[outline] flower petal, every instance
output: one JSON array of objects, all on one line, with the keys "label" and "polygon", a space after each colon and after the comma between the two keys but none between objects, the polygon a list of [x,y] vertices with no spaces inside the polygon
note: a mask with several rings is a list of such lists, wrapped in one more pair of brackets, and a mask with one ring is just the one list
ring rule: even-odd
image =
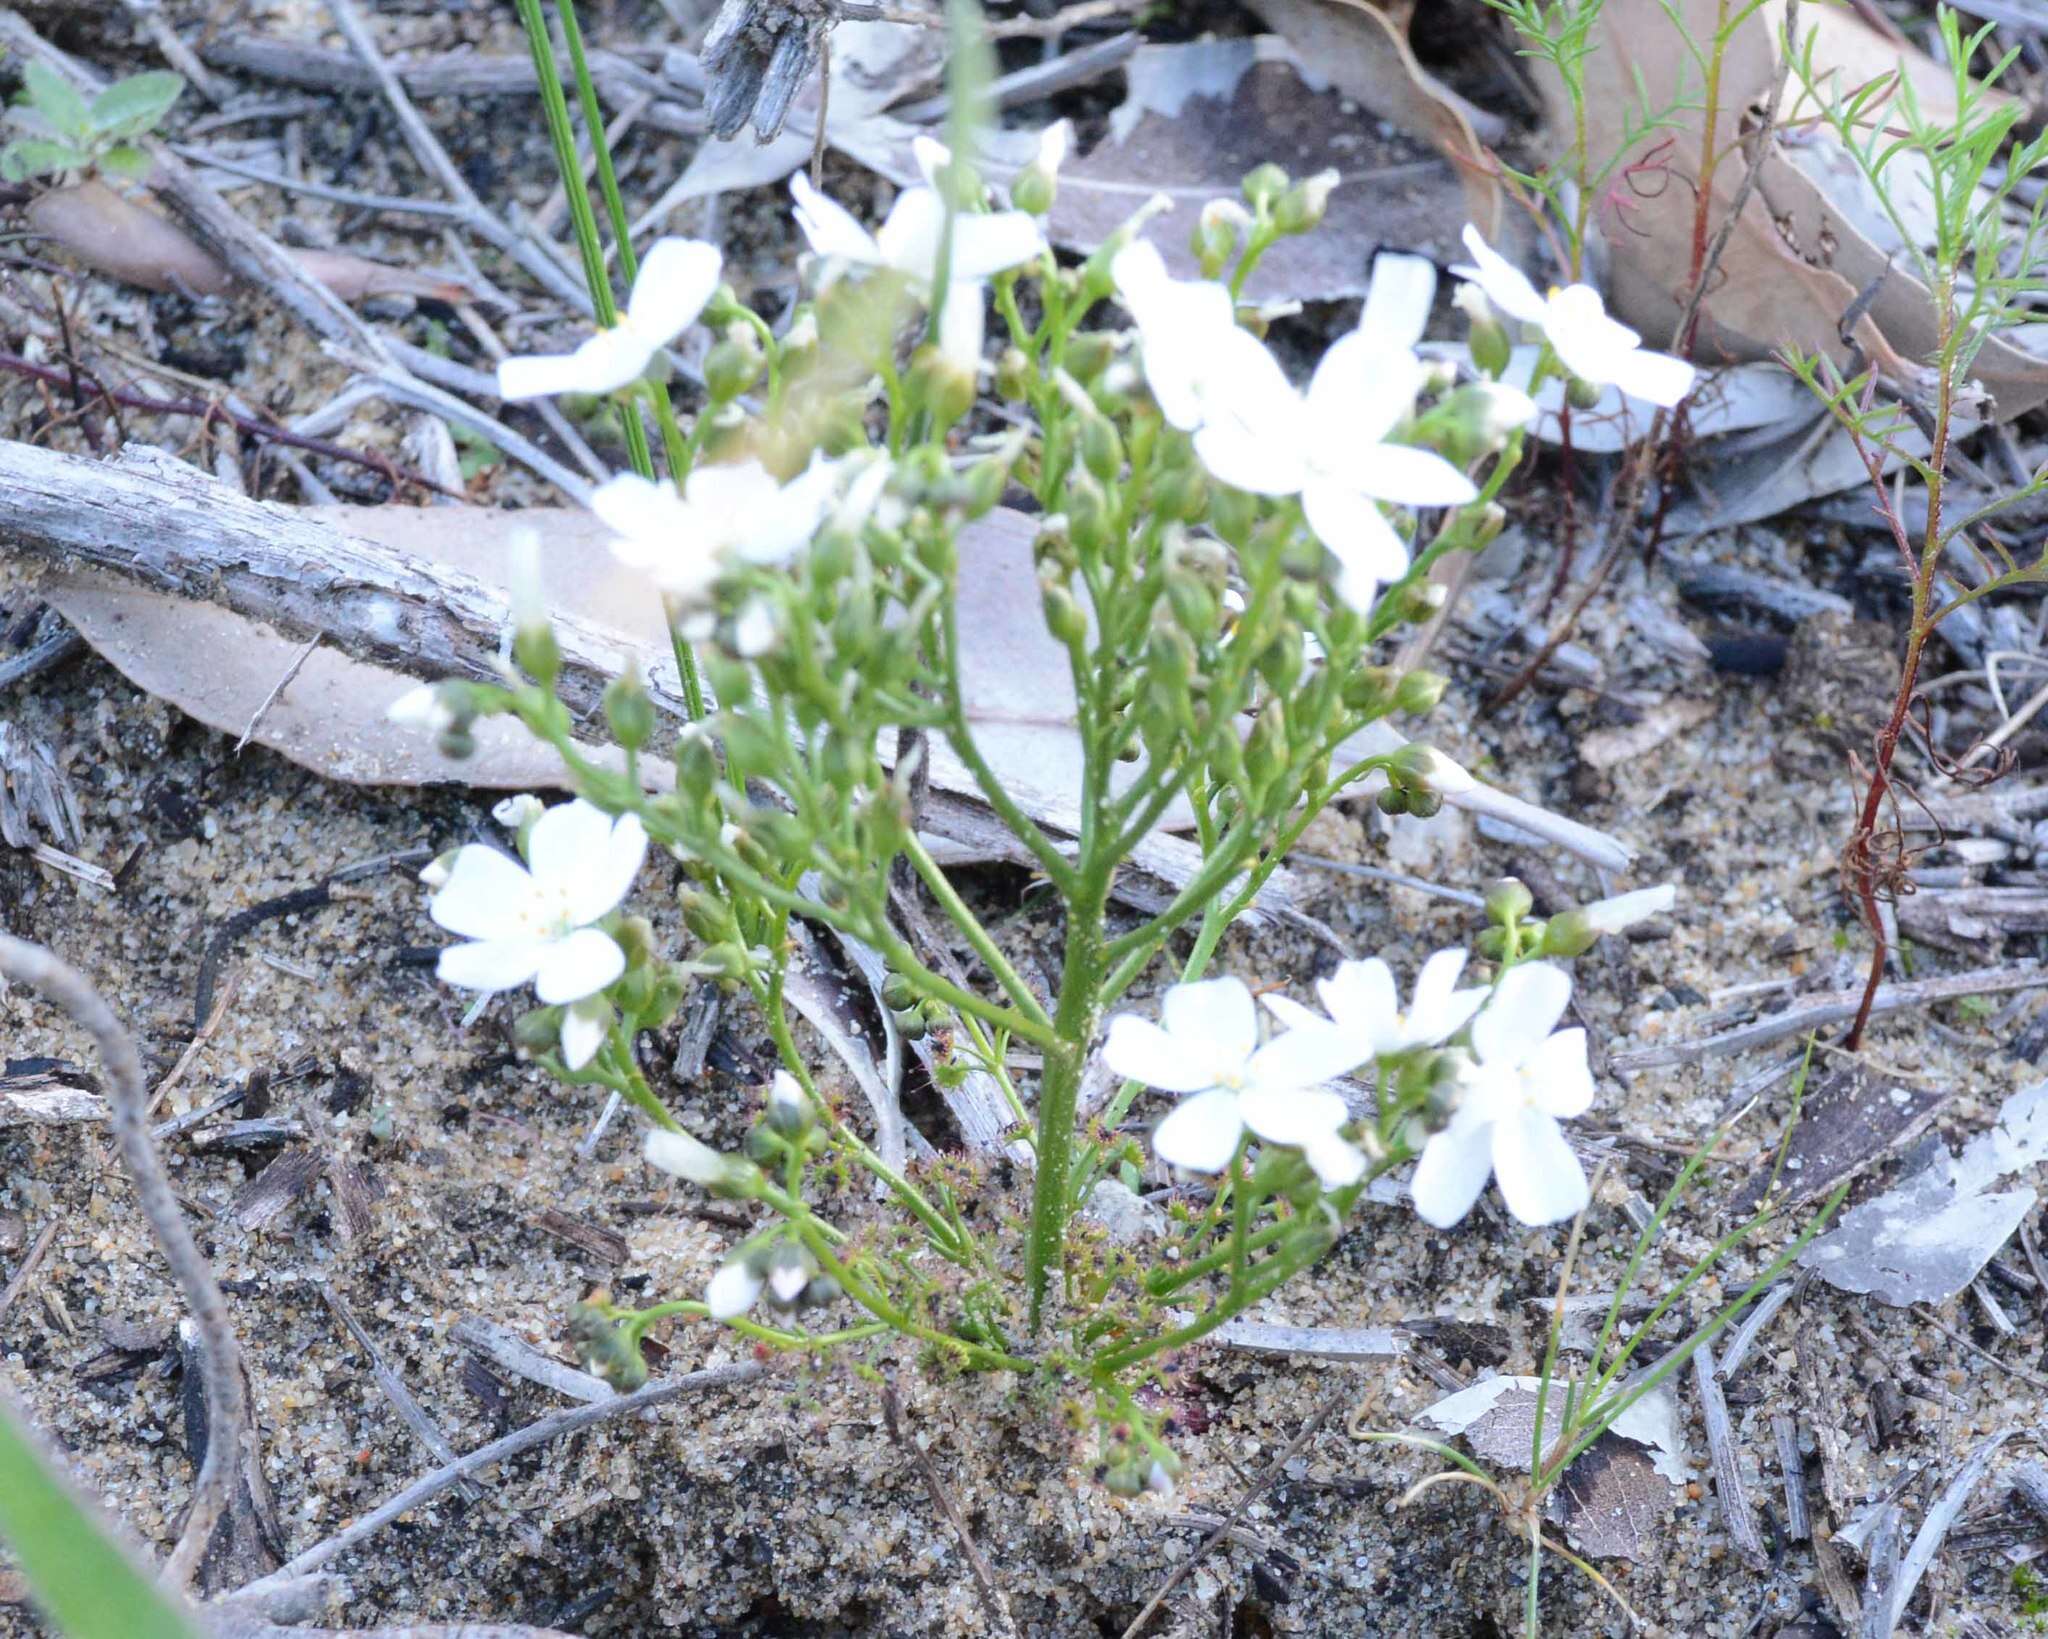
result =
[{"label": "flower petal", "polygon": [[581,928],[545,946],[535,978],[535,992],[542,1002],[551,1004],[573,1002],[595,994],[615,981],[625,969],[625,954],[610,936],[595,928]]},{"label": "flower petal", "polygon": [[532,879],[521,863],[495,848],[472,843],[458,850],[450,868],[448,882],[429,900],[428,913],[437,924],[451,932],[471,939],[515,938],[525,930],[524,910],[532,893]]},{"label": "flower petal", "polygon": [[1170,1165],[1206,1173],[1218,1173],[1229,1165],[1243,1131],[1237,1094],[1218,1087],[1186,1099],[1167,1115],[1153,1133],[1154,1153]]},{"label": "flower petal", "polygon": [[1593,1102],[1596,1087],[1588,1064],[1586,1031],[1576,1027],[1551,1033],[1523,1059],[1521,1070],[1526,1095],[1540,1109],[1555,1119],[1571,1118],[1584,1114]]},{"label": "flower petal", "polygon": [[1468,224],[1463,231],[1463,241],[1476,266],[1470,271],[1474,280],[1494,303],[1511,316],[1526,323],[1543,324],[1546,318],[1546,303],[1529,279],[1488,244],[1474,225]]},{"label": "flower petal", "polygon": [[1588,1185],[1582,1166],[1553,1119],[1542,1112],[1524,1107],[1491,1128],[1492,1164],[1509,1211],[1524,1224],[1545,1225],[1571,1218],[1588,1203]]},{"label": "flower petal", "polygon": [[1238,1113],[1245,1126],[1266,1141],[1300,1148],[1320,1137],[1333,1136],[1349,1117],[1348,1106],[1340,1095],[1328,1089],[1296,1087],[1290,1088],[1259,1088],[1238,1096]]},{"label": "flower petal", "polygon": [[567,910],[572,921],[581,924],[592,923],[618,907],[627,896],[646,858],[647,836],[637,815],[626,815],[610,822],[601,842],[582,861],[566,898]]},{"label": "flower petal", "polygon": [[704,1298],[712,1318],[723,1320],[736,1318],[748,1312],[760,1296],[764,1283],[741,1259],[723,1264],[707,1285]]},{"label": "flower petal", "polygon": [[1383,252],[1375,258],[1358,330],[1379,348],[1412,350],[1422,335],[1431,311],[1437,280],[1436,266],[1430,259],[1408,254]]},{"label": "flower petal", "polygon": [[1667,354],[1638,349],[1621,359],[1613,372],[1613,384],[1626,394],[1666,408],[1675,407],[1692,389],[1698,372],[1692,364]]},{"label": "flower petal", "polygon": [[1366,1169],[1366,1156],[1354,1145],[1334,1133],[1314,1137],[1301,1146],[1303,1156],[1326,1190],[1342,1189],[1356,1183],[1363,1177]]},{"label": "flower petal", "polygon": [[529,939],[509,940],[482,940],[450,947],[441,952],[436,972],[441,981],[463,989],[494,992],[517,988],[534,978],[548,949],[543,942]]},{"label": "flower petal", "polygon": [[1304,1023],[1267,1042],[1253,1054],[1245,1072],[1249,1085],[1264,1091],[1303,1090],[1348,1073],[1374,1056],[1373,1044],[1357,1032],[1324,1019],[1292,1003],[1306,1018]]},{"label": "flower petal", "polygon": [[914,160],[926,186],[935,190],[940,187],[940,175],[952,162],[952,151],[947,145],[927,135],[918,135],[912,139],[911,147]]},{"label": "flower petal", "polygon": [[1132,1014],[1119,1014],[1111,1019],[1102,1052],[1104,1064],[1118,1076],[1175,1093],[1195,1093],[1216,1085],[1215,1066],[1202,1056],[1192,1053],[1154,1022]]},{"label": "flower petal", "polygon": [[1435,1045],[1444,1041],[1464,1027],[1487,999],[1489,992],[1483,985],[1460,991],[1454,989],[1468,958],[1463,950],[1449,949],[1434,953],[1425,963],[1417,979],[1414,997],[1408,1016],[1407,1045]]},{"label": "flower petal", "polygon": [[[1196,432],[1194,442],[1198,456],[1213,476],[1226,484],[1253,494],[1278,496],[1298,493],[1309,476],[1299,444],[1287,438],[1273,438],[1232,419],[1205,423]],[[1162,412],[1169,407],[1162,399]]]},{"label": "flower petal", "polygon": [[1400,1046],[1394,1024],[1400,1010],[1397,988],[1389,965],[1380,958],[1343,961],[1330,977],[1317,981],[1317,991],[1331,1017],[1347,1032],[1371,1044],[1375,1053]]},{"label": "flower petal", "polygon": [[982,362],[986,314],[984,289],[978,281],[962,278],[950,283],[940,322],[938,345],[946,360],[969,372],[978,374]]},{"label": "flower petal", "polygon": [[626,324],[650,347],[664,346],[697,320],[718,286],[723,261],[716,245],[680,237],[665,237],[652,245],[640,262],[626,312]]},{"label": "flower petal", "polygon": [[1476,498],[1476,488],[1465,474],[1433,451],[1399,444],[1377,443],[1356,449],[1350,462],[1349,478],[1356,488],[1377,499],[1407,506],[1460,506]]},{"label": "flower petal", "polygon": [[653,356],[650,346],[634,333],[618,327],[598,331],[570,354],[504,358],[498,366],[499,395],[506,400],[522,400],[567,393],[607,394],[629,385],[645,372]]},{"label": "flower petal", "polygon": [[1037,259],[1046,249],[1046,242],[1037,220],[1021,210],[989,213],[963,213],[955,216],[950,274],[956,280],[982,280]]},{"label": "flower petal", "polygon": [[672,487],[629,472],[616,475],[593,490],[589,504],[592,511],[616,536],[612,549],[625,561],[643,567],[681,546],[688,533],[691,513]]},{"label": "flower petal", "polygon": [[[609,842],[613,822],[611,816],[582,798],[549,808],[536,820],[527,838],[527,860],[536,885],[556,893],[566,885],[579,881],[593,862],[602,858]],[[578,925],[595,917],[577,917]]]},{"label": "flower petal", "polygon": [[1220,1072],[1240,1072],[1258,1044],[1257,1008],[1251,992],[1241,979],[1227,976],[1169,987],[1162,1001],[1161,1021],[1166,1031],[1186,1050],[1198,1055]]},{"label": "flower petal", "polygon": [[1348,605],[1361,611],[1370,608],[1377,585],[1400,578],[1410,567],[1407,547],[1374,501],[1353,488],[1332,482],[1318,480],[1301,491],[1304,510],[1312,530],[1338,561],[1337,593]]},{"label": "flower petal", "polygon": [[578,1071],[588,1064],[603,1044],[611,1023],[611,1007],[607,1004],[597,1008],[571,1006],[563,1013],[560,1029],[560,1050],[564,1065],[571,1071]]},{"label": "flower petal", "polygon": [[901,192],[875,237],[881,263],[925,285],[934,278],[945,215],[945,205],[939,194],[930,187],[914,187]]},{"label": "flower petal", "polygon": [[1455,1125],[1429,1137],[1411,1181],[1410,1192],[1419,1216],[1437,1228],[1449,1228],[1463,1219],[1472,1208],[1492,1172],[1491,1126],[1481,1125],[1462,1129]]},{"label": "flower petal", "polygon": [[869,265],[879,264],[884,259],[876,240],[847,210],[817,190],[801,171],[791,177],[791,192],[796,204],[795,217],[814,254]]},{"label": "flower petal", "polygon": [[1501,980],[1488,1003],[1472,1024],[1472,1042],[1479,1060],[1491,1070],[1518,1067],[1549,1034],[1563,1014],[1570,998],[1571,982],[1565,970],[1549,962],[1530,962],[1513,967]]}]

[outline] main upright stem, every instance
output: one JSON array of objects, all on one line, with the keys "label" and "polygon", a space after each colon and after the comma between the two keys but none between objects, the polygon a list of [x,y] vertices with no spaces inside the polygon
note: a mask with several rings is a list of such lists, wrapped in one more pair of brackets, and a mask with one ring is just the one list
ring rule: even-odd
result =
[{"label": "main upright stem", "polygon": [[1104,911],[1107,896],[1102,884],[1090,884],[1069,903],[1065,948],[1054,1027],[1059,1044],[1046,1050],[1038,1096],[1035,1179],[1027,1258],[1030,1327],[1035,1334],[1040,1328],[1052,1275],[1062,1266],[1073,1165],[1073,1141],[1079,1090],[1088,1047],[1094,1035],[1105,964]]}]

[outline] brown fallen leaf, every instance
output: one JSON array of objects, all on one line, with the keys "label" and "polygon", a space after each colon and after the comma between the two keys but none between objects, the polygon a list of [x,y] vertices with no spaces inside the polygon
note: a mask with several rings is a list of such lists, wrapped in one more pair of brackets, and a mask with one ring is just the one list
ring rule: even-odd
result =
[{"label": "brown fallen leaf", "polygon": [[[29,224],[94,271],[145,290],[203,297],[225,294],[234,281],[224,265],[175,224],[143,204],[95,179],[41,193],[25,209]],[[354,302],[377,296],[400,296],[456,302],[473,301],[474,293],[460,281],[387,264],[340,250],[309,248],[289,252],[302,267],[344,301]]]},{"label": "brown fallen leaf", "polygon": [[1452,260],[1469,204],[1456,167],[1415,137],[1382,138],[1338,89],[1312,90],[1290,48],[1270,36],[1139,47],[1127,65],[1128,95],[1110,117],[1110,131],[1087,155],[1064,166],[1049,230],[1059,244],[1085,252],[1096,248],[1147,199],[1162,192],[1178,206],[1153,235],[1170,267],[1184,277],[1199,275],[1188,241],[1197,209],[1213,198],[1237,198],[1244,174],[1278,154],[1296,177],[1333,169],[1342,177],[1316,233],[1280,240],[1268,250],[1246,285],[1254,301],[1329,300],[1363,295],[1377,249],[1416,250],[1440,262]]},{"label": "brown fallen leaf", "polygon": [[[1640,108],[1679,108],[1674,120],[1634,140],[1595,207],[1595,217],[1611,253],[1610,309],[1658,345],[1668,341],[1689,292],[1695,208],[1705,150],[1723,156],[1713,172],[1711,226],[1718,226],[1747,167],[1751,124],[1779,75],[1783,7],[1762,6],[1735,29],[1723,58],[1719,112],[1712,132],[1704,132],[1696,65],[1677,31],[1704,42],[1715,32],[1718,0],[1608,0],[1595,27],[1595,49],[1585,61],[1586,145],[1598,163],[1619,151]],[[1865,358],[1895,380],[1910,385],[1918,372],[1905,361],[1930,356],[1936,344],[1933,301],[1897,248],[1872,241],[1873,213],[1856,192],[1862,186],[1827,161],[1828,133],[1802,125],[1799,161],[1774,148],[1726,247],[1704,303],[1695,357],[1708,363],[1756,359],[1788,346],[1849,363],[1839,327],[1861,291],[1877,289],[1852,333]],[[1845,90],[1887,77],[1906,79],[1931,119],[1954,111],[1954,85],[1946,69],[1880,35],[1846,8],[1799,6],[1799,48]],[[2048,364],[2008,335],[1989,336],[1971,368],[2006,419],[2048,400]],[[1548,146],[1559,155],[1574,141],[1570,104],[1554,74],[1538,65],[1538,77],[1548,105]],[[1780,123],[1814,112],[1795,79]],[[1898,185],[1910,203],[1915,181],[1901,162]]]}]

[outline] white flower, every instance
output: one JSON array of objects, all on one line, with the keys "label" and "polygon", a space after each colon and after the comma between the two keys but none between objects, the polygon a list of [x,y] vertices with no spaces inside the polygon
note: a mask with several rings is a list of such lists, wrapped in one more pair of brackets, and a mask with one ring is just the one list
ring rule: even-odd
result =
[{"label": "white flower", "polygon": [[[930,303],[945,231],[946,203],[937,185],[938,173],[952,158],[943,145],[922,137],[912,144],[926,182],[902,191],[879,229],[870,234],[848,211],[818,191],[800,171],[790,180],[797,222],[814,254],[854,266],[895,272],[907,279],[919,300]],[[1038,222],[1023,210],[999,212],[958,212],[954,215],[940,343],[947,356],[971,368],[979,363],[985,316],[983,283],[994,275],[1038,258],[1047,246]]]},{"label": "white flower", "polygon": [[648,1131],[643,1142],[643,1157],[648,1164],[690,1182],[709,1187],[725,1180],[732,1168],[732,1162],[724,1155],[685,1132],[655,1128]]},{"label": "white flower", "polygon": [[1563,969],[1544,961],[1512,967],[1471,1026],[1473,1061],[1461,1071],[1459,1101],[1446,1128],[1428,1139],[1410,1187],[1419,1215],[1438,1228],[1456,1224],[1470,1209],[1491,1175],[1497,1178],[1508,1209],[1524,1224],[1547,1224],[1570,1218],[1587,1204],[1588,1186],[1582,1166],[1560,1131],[1559,1120],[1584,1114],[1595,1096],[1582,1028],[1552,1032],[1570,998],[1570,979]]},{"label": "white flower", "polygon": [[516,833],[537,820],[545,810],[545,806],[536,794],[519,794],[501,799],[492,809],[493,818],[504,827]]},{"label": "white flower", "polygon": [[723,1264],[707,1285],[705,1300],[712,1318],[726,1320],[742,1316],[751,1309],[761,1294],[764,1284],[761,1276],[752,1269],[748,1260],[742,1257]]},{"label": "white flower", "polygon": [[1690,391],[1697,373],[1692,365],[1671,355],[1642,349],[1639,334],[1609,317],[1597,290],[1580,282],[1541,295],[1523,274],[1483,240],[1475,226],[1467,225],[1462,238],[1476,265],[1452,270],[1477,284],[1493,304],[1513,318],[1541,329],[1569,373],[1595,386],[1615,386],[1623,392],[1663,407],[1676,406]]},{"label": "white flower", "polygon": [[549,628],[549,614],[541,565],[542,543],[538,530],[522,525],[511,532],[507,549],[507,574],[508,602],[513,630],[521,633]]},{"label": "white flower", "polygon": [[628,473],[616,475],[592,493],[591,508],[614,532],[613,552],[627,564],[650,571],[663,589],[687,601],[703,597],[727,563],[741,561],[780,566],[809,544],[833,503],[839,479],[839,465],[821,456],[789,484],[781,484],[759,461],[699,465],[691,471],[680,496],[673,486]]},{"label": "white flower", "polygon": [[1162,1002],[1163,1026],[1127,1013],[1111,1019],[1102,1059],[1115,1074],[1187,1097],[1153,1131],[1154,1151],[1169,1164],[1211,1174],[1227,1168],[1246,1130],[1269,1142],[1299,1149],[1326,1187],[1342,1187],[1363,1175],[1364,1158],[1338,1131],[1349,1116],[1343,1098],[1317,1084],[1357,1063],[1342,1057],[1347,1048],[1324,1033],[1295,1031],[1260,1046],[1256,1010],[1250,990],[1237,978],[1222,978],[1171,987]]},{"label": "white flower", "polygon": [[437,971],[444,981],[462,988],[494,992],[533,982],[540,1001],[550,1004],[570,1003],[604,990],[623,972],[626,958],[614,939],[591,925],[619,906],[644,861],[647,839],[637,816],[615,819],[581,799],[547,810],[534,824],[527,840],[528,866],[493,848],[471,844],[458,851],[447,882],[430,901],[429,913],[439,925],[471,941],[443,950]]},{"label": "white flower", "polygon": [[721,267],[720,252],[711,244],[679,238],[664,238],[651,247],[641,264],[626,307],[617,324],[600,330],[570,354],[506,358],[497,366],[500,397],[517,400],[563,393],[607,394],[631,384],[645,373],[656,354],[698,318],[717,288]]},{"label": "white flower", "polygon": [[1467,960],[1465,952],[1449,948],[1431,955],[1418,976],[1412,1004],[1403,1010],[1391,969],[1382,959],[1343,962],[1332,976],[1318,981],[1316,988],[1329,1017],[1323,1018],[1284,996],[1268,996],[1267,1005],[1277,1016],[1298,1029],[1331,1031],[1343,1039],[1347,1067],[1446,1041],[1468,1023],[1490,994],[1486,987],[1455,988]]},{"label": "white flower", "polygon": [[1142,239],[1123,247],[1110,262],[1119,300],[1137,324],[1140,353],[1149,389],[1168,423],[1182,431],[1195,432],[1216,414],[1226,412],[1248,381],[1261,381],[1277,368],[1261,343],[1236,323],[1234,305],[1228,290],[1216,281],[1186,281],[1170,278],[1157,247]]},{"label": "white flower", "polygon": [[1359,329],[1339,339],[1321,360],[1305,394],[1292,390],[1270,353],[1258,348],[1264,365],[1246,370],[1231,385],[1229,400],[1196,434],[1196,450],[1211,473],[1234,487],[1266,495],[1300,495],[1307,522],[1340,566],[1335,590],[1353,608],[1369,608],[1378,585],[1406,574],[1410,562],[1406,545],[1377,505],[1381,501],[1410,506],[1459,505],[1476,498],[1477,490],[1463,473],[1432,451],[1388,441],[1395,427],[1412,409],[1427,372],[1413,351],[1434,290],[1434,269],[1421,258],[1385,255],[1378,258]]},{"label": "white flower", "polygon": [[766,1117],[770,1125],[782,1132],[799,1129],[808,1123],[810,1114],[809,1101],[797,1080],[786,1070],[779,1068],[774,1072],[767,1101]]},{"label": "white flower", "polygon": [[445,885],[450,878],[453,862],[459,850],[448,850],[434,859],[418,873],[418,880],[427,888],[437,890]]},{"label": "white flower", "polygon": [[387,709],[386,719],[394,724],[438,735],[454,725],[455,717],[445,703],[438,685],[422,684],[404,693]]},{"label": "white flower", "polygon": [[731,649],[741,659],[753,659],[769,653],[777,643],[778,631],[774,610],[766,599],[755,597],[747,600],[734,616],[731,632]]}]

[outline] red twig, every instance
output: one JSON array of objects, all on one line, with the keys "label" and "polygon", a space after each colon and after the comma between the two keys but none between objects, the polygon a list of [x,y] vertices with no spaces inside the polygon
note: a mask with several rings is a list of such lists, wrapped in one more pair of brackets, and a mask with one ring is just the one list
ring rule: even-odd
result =
[{"label": "red twig", "polygon": [[238,413],[213,400],[196,397],[160,399],[127,387],[110,387],[73,366],[63,369],[41,365],[15,355],[0,354],[0,371],[77,392],[82,386],[109,404],[155,413],[197,418],[204,427],[217,420],[233,426],[241,435],[376,471],[396,487],[408,484],[460,500],[466,497],[376,452],[356,450],[322,439],[310,437]]}]

